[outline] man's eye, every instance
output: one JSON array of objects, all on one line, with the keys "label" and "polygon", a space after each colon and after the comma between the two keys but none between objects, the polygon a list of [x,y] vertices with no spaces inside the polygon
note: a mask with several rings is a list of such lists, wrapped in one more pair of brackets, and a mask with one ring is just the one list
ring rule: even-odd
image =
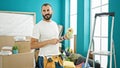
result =
[{"label": "man's eye", "polygon": [[50,9],[46,10],[49,11],[49,10]]},{"label": "man's eye", "polygon": [[42,11],[45,12],[45,10]]}]

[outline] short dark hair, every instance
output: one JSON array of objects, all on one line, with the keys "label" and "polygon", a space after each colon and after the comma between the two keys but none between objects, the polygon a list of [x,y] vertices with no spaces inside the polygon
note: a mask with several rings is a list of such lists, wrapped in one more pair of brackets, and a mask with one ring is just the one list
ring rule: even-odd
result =
[{"label": "short dark hair", "polygon": [[52,7],[49,3],[45,3],[41,6],[43,7],[44,6],[48,6]]}]

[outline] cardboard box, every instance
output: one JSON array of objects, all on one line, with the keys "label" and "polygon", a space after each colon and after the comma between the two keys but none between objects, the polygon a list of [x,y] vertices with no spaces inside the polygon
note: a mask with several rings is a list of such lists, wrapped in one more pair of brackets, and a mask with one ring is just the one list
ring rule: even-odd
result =
[{"label": "cardboard box", "polygon": [[30,52],[31,51],[30,42],[31,41],[15,41],[15,45],[19,46],[18,47],[18,49],[19,53],[23,53]]},{"label": "cardboard box", "polygon": [[28,53],[23,53],[15,54],[7,56],[3,55],[5,56],[0,56],[0,68],[34,68],[34,53],[30,52]]},{"label": "cardboard box", "polygon": [[30,44],[31,38],[30,37],[26,37],[26,41],[15,41],[14,37],[12,36],[0,36],[0,52],[3,46],[12,46],[16,44],[17,46],[18,44],[19,53],[24,53],[32,51],[31,50]]},{"label": "cardboard box", "polygon": [[5,46],[13,46],[15,42],[14,43],[14,39],[13,36],[0,36],[0,51],[2,47]]},{"label": "cardboard box", "polygon": [[18,54],[6,55],[0,55],[0,68],[34,68],[34,53],[31,52],[30,45],[30,36],[29,38],[28,36],[26,41],[16,41],[18,42],[15,41],[13,36],[0,36],[0,51],[2,47],[5,46],[12,46],[16,44],[18,45],[19,49],[19,53]]},{"label": "cardboard box", "polygon": [[0,68],[2,68],[2,57],[0,55]]}]

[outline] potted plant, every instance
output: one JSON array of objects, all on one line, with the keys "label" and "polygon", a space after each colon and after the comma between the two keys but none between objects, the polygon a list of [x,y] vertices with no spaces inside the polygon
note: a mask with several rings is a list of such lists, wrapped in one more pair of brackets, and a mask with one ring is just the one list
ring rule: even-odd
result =
[{"label": "potted plant", "polygon": [[16,45],[15,44],[12,48],[12,53],[14,54],[18,54],[18,46]]}]

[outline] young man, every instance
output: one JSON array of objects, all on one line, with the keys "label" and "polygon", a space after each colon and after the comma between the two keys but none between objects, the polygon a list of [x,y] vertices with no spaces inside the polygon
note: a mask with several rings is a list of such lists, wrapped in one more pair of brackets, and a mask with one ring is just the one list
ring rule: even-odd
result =
[{"label": "young man", "polygon": [[39,48],[39,52],[38,56],[39,54],[38,61],[38,68],[63,68],[62,63],[63,65],[62,60],[60,56],[59,46],[58,43],[60,42],[59,37],[59,33],[57,24],[52,19],[51,21],[52,13],[53,13],[51,5],[47,3],[46,3],[42,5],[42,8],[41,13],[42,11],[43,20],[42,20],[37,24],[36,24],[34,29],[33,31],[33,35],[31,41],[31,48],[34,49]]}]

